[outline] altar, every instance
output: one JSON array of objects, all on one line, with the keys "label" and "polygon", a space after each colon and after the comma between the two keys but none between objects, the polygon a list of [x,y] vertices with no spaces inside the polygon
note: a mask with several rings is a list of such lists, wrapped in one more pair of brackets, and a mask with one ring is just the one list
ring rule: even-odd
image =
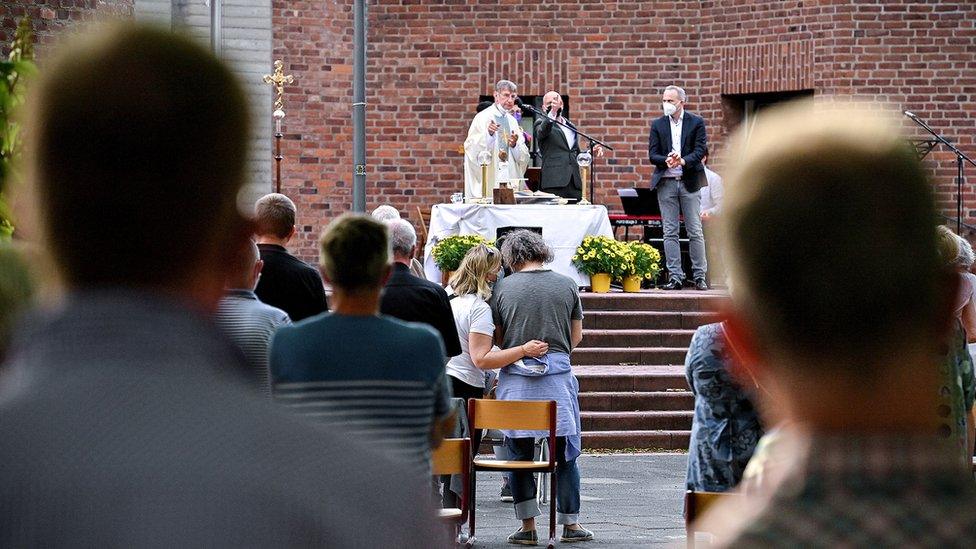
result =
[{"label": "altar", "polygon": [[441,273],[434,261],[431,253],[435,244],[443,238],[453,235],[477,234],[493,240],[499,227],[541,227],[543,237],[552,249],[555,260],[546,267],[576,280],[579,286],[589,286],[589,278],[577,270],[571,261],[576,249],[584,237],[588,235],[614,237],[606,207],[602,205],[517,205],[459,204],[441,204],[433,206],[425,249],[424,266],[426,276],[429,280],[441,282]]}]

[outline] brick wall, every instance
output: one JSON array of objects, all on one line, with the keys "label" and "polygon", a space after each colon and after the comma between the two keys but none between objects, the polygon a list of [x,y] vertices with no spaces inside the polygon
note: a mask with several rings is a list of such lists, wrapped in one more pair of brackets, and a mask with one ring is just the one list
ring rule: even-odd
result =
[{"label": "brick wall", "polygon": [[[722,94],[814,89],[817,98],[848,94],[915,111],[974,154],[976,114],[976,4],[965,1],[778,1],[714,0],[663,2],[612,0],[538,1],[372,0],[368,2],[367,134],[367,207],[389,202],[416,221],[416,209],[444,201],[462,186],[462,158],[458,153],[480,94],[489,94],[493,81],[505,77],[519,83],[522,95],[537,95],[554,88],[570,95],[575,121],[617,148],[599,168],[598,201],[617,209],[614,188],[646,183],[652,170],[646,159],[646,133],[650,117],[659,114],[659,94],[664,85],[680,82],[690,94],[688,109],[705,116],[717,164],[721,168],[721,149],[736,119],[723,104]],[[301,207],[302,242],[296,247],[305,258],[314,259],[313,238],[329,219],[351,207],[351,124],[352,0],[317,2],[274,1],[274,56],[284,58],[298,80],[287,97],[286,190]],[[930,156],[940,200],[952,202],[952,156],[938,150]],[[966,191],[968,220],[976,223],[976,192]],[[906,135],[923,137],[906,119]],[[976,184],[976,167],[969,179]]]},{"label": "brick wall", "polygon": [[82,23],[106,19],[131,18],[133,13],[133,0],[81,0],[73,2],[54,0],[4,0],[0,5],[0,53],[6,55],[18,24],[23,17],[29,14],[32,19],[33,29],[37,38],[37,48],[40,55],[63,31],[73,28]]}]

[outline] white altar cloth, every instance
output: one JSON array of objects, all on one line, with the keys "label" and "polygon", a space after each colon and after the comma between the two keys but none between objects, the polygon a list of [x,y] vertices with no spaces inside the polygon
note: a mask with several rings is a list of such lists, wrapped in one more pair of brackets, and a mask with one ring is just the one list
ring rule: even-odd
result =
[{"label": "white altar cloth", "polygon": [[490,205],[457,203],[433,205],[427,241],[425,247],[424,268],[427,279],[440,283],[442,274],[434,262],[431,252],[436,243],[447,236],[456,235],[478,234],[490,239],[495,239],[497,228],[509,226],[530,227],[542,227],[542,235],[554,252],[555,259],[547,268],[573,278],[581,286],[589,286],[589,278],[579,272],[571,262],[572,257],[583,238],[588,235],[614,237],[606,207],[601,205]]}]

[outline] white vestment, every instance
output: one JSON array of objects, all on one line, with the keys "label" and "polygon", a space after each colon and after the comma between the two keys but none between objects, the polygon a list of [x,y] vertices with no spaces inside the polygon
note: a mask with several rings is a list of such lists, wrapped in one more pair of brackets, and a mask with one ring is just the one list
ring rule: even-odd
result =
[{"label": "white vestment", "polygon": [[[482,168],[477,156],[486,149],[491,152],[491,162],[488,166],[487,173],[489,189],[497,188],[496,182],[523,178],[529,159],[529,153],[521,128],[515,118],[494,104],[476,115],[471,124],[464,144],[465,160],[464,170],[465,182],[465,197],[482,198]],[[516,146],[510,148],[505,140],[507,130],[517,132],[518,140]],[[488,126],[491,121],[498,123],[500,127],[492,137],[488,133]],[[507,152],[507,161],[501,161],[499,151]],[[515,187],[514,183],[510,186]]]}]

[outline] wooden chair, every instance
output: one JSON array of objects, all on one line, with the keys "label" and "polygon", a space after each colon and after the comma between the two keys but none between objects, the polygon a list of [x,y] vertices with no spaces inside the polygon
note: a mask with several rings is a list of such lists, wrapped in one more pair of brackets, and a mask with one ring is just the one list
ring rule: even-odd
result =
[{"label": "wooden chair", "polygon": [[474,399],[468,399],[468,417],[472,432],[477,429],[524,430],[549,431],[547,460],[533,461],[499,460],[474,458],[472,464],[470,491],[469,534],[466,547],[472,547],[475,541],[475,524],[476,476],[478,471],[496,471],[545,472],[550,474],[550,507],[548,548],[552,549],[555,545],[557,487],[555,448],[556,432],[556,401],[517,401]]},{"label": "wooden chair", "polygon": [[734,492],[697,492],[693,490],[687,490],[685,494],[684,506],[685,511],[686,544],[689,549],[695,547],[695,532],[699,531],[695,526],[695,521],[709,508],[718,502],[731,500],[744,497],[742,495]]},{"label": "wooden chair", "polygon": [[[464,486],[459,508],[450,508],[438,509],[437,516],[438,521],[448,524],[453,525],[456,543],[458,542],[462,524],[467,521],[470,506],[469,501],[471,461],[471,440],[467,438],[444,439],[440,446],[432,452],[431,461],[432,474],[436,476],[461,474]],[[443,488],[446,490],[450,489],[450,482]]]}]

